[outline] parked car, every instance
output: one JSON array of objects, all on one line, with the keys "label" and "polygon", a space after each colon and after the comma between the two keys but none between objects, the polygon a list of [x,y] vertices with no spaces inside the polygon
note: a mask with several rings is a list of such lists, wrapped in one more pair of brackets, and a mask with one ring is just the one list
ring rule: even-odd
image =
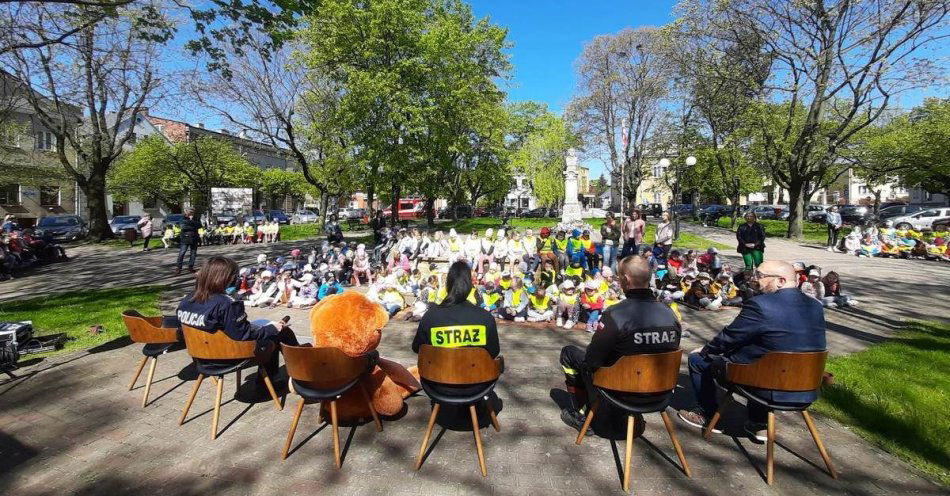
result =
[{"label": "parked car", "polygon": [[239,223],[243,222],[239,212],[232,209],[224,209],[223,211],[215,215],[216,223],[218,224],[222,224]]},{"label": "parked car", "polygon": [[788,220],[790,216],[790,208],[787,206],[780,206],[776,208],[775,215],[777,220]]},{"label": "parked car", "polygon": [[950,217],[945,217],[943,218],[939,218],[933,221],[931,228],[934,232],[941,231],[947,231],[950,227]]},{"label": "parked car", "polygon": [[872,215],[871,211],[868,207],[851,205],[846,205],[839,208],[839,212],[843,223],[846,224],[858,225],[866,223]]},{"label": "parked car", "polygon": [[879,207],[879,211],[888,208],[895,206],[904,206],[908,205],[906,202],[902,201],[890,201],[886,202],[882,202]]},{"label": "parked car", "polygon": [[950,217],[950,207],[942,207],[929,209],[914,213],[909,215],[896,217],[889,219],[897,229],[908,229],[912,228],[916,230],[931,229],[934,222],[938,219],[946,217]]},{"label": "parked car", "polygon": [[[473,211],[471,206],[465,205],[459,205],[454,207],[455,214],[457,218],[467,218],[473,216]],[[453,207],[446,207],[441,209],[437,213],[437,217],[445,219],[449,219],[453,217]]]},{"label": "parked car", "polygon": [[124,216],[114,216],[110,222],[110,228],[114,234],[121,234],[124,229],[137,229],[137,223],[141,220],[141,216],[133,215],[128,215]]},{"label": "parked car", "polygon": [[918,205],[911,205],[902,204],[898,205],[894,205],[879,209],[877,218],[881,221],[886,221],[893,218],[909,215],[924,210],[925,207]]},{"label": "parked car", "polygon": [[524,217],[531,218],[543,218],[549,216],[549,209],[545,207],[540,207],[533,209],[529,210],[523,214]]},{"label": "parked car", "polygon": [[750,212],[754,213],[758,219],[767,220],[773,220],[777,219],[776,210],[776,206],[766,205],[758,205],[750,209]]},{"label": "parked car", "polygon": [[88,227],[85,221],[81,217],[74,215],[60,215],[56,216],[47,216],[40,219],[34,232],[39,236],[44,236],[48,235],[57,241],[74,241],[85,238],[88,233]]},{"label": "parked car", "polygon": [[269,211],[268,216],[271,221],[276,221],[280,224],[290,224],[290,217],[282,210],[278,209],[274,209]]},{"label": "parked car", "polygon": [[171,214],[166,216],[163,220],[162,225],[162,231],[164,231],[167,227],[171,226],[180,225],[184,218],[184,214]]},{"label": "parked car", "polygon": [[824,223],[826,219],[828,206],[819,204],[809,204],[806,210],[805,215],[806,220],[813,222]]},{"label": "parked car", "polygon": [[249,222],[253,222],[258,225],[266,221],[267,218],[264,212],[260,210],[256,210],[251,213],[248,219]]},{"label": "parked car", "polygon": [[317,222],[318,218],[317,214],[311,210],[304,209],[295,211],[291,218],[291,224],[313,223]]}]

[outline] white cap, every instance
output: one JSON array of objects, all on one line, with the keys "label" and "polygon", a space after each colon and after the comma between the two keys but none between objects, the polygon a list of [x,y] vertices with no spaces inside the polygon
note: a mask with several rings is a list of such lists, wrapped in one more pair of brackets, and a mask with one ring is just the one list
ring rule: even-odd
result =
[{"label": "white cap", "polygon": [[261,273],[261,277],[264,278],[271,278],[274,276],[273,275],[272,271],[268,270],[266,270]]},{"label": "white cap", "polygon": [[497,233],[497,237],[500,239],[505,237],[506,231],[503,229],[499,229]]},{"label": "white cap", "polygon": [[568,289],[574,289],[574,284],[572,280],[569,279],[564,281],[561,285],[561,289],[563,290]]},{"label": "white cap", "polygon": [[813,269],[809,271],[808,274],[809,277],[813,276],[820,277],[820,273],[817,269]]},{"label": "white cap", "polygon": [[600,284],[597,282],[593,280],[586,282],[586,289],[591,290],[595,290],[599,289]]},{"label": "white cap", "polygon": [[491,228],[489,228],[485,230],[485,237],[489,239],[494,235],[494,230]]},{"label": "white cap", "polygon": [[449,232],[449,236],[452,237],[457,237],[457,233],[455,229],[453,228],[451,228]]},{"label": "white cap", "polygon": [[264,263],[266,260],[266,255],[262,253],[257,256],[257,262],[260,263]]}]

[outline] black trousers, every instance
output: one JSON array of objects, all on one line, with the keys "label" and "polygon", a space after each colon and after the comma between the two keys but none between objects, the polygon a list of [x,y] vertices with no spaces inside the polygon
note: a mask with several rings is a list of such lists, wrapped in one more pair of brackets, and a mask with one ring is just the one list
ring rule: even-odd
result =
[{"label": "black trousers", "polygon": [[827,226],[828,235],[827,240],[827,246],[831,247],[835,247],[837,245],[839,229],[829,224]]},{"label": "black trousers", "polygon": [[[259,366],[263,368],[271,379],[273,381],[279,369],[279,356],[280,344],[285,344],[298,347],[299,343],[291,329],[286,327],[279,331],[269,325],[261,329],[263,330],[268,329],[267,334],[258,340],[258,348],[256,354]],[[263,383],[263,378],[259,375],[257,379],[259,383]]]},{"label": "black trousers", "polygon": [[194,268],[196,258],[197,248],[197,244],[180,244],[179,248],[179,252],[177,260],[177,269],[181,270],[186,253],[186,252],[190,252],[190,256],[188,266],[190,268]]},{"label": "black trousers", "polygon": [[572,396],[574,410],[585,412],[588,406],[593,404],[597,394],[592,384],[592,374],[584,365],[586,351],[575,345],[569,345],[562,348],[560,356],[560,363],[565,375],[565,383],[568,391]]}]

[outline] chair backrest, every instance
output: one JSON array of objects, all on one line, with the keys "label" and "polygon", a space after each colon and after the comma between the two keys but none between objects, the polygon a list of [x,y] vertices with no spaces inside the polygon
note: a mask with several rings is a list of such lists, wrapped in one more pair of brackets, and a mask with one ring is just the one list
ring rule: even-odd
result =
[{"label": "chair backrest", "polygon": [[828,352],[769,352],[756,361],[749,364],[727,363],[727,379],[734,384],[763,389],[781,391],[812,391],[818,389],[821,383]]},{"label": "chair backrest", "polygon": [[129,309],[122,313],[123,321],[126,326],[131,340],[138,343],[173,343],[178,341],[177,329],[173,328],[162,328],[163,316],[143,316],[136,310]]},{"label": "chair backrest", "polygon": [[337,348],[329,347],[294,346],[282,344],[282,351],[289,377],[316,389],[328,389],[340,387],[351,382],[367,371],[369,357],[350,357]]},{"label": "chair backrest", "polygon": [[478,347],[464,347],[450,348],[422,345],[419,352],[418,361],[418,367],[421,378],[430,381],[450,385],[463,385],[484,383],[497,380],[502,371],[501,358],[493,359],[486,349]]},{"label": "chair backrest", "polygon": [[594,385],[600,388],[619,392],[648,394],[673,391],[677,383],[681,361],[682,349],[668,352],[631,355],[622,357],[611,366],[599,368],[594,374],[593,381]]},{"label": "chair backrest", "polygon": [[221,330],[210,332],[197,329],[186,325],[181,325],[188,354],[194,358],[212,360],[231,360],[253,358],[256,345],[256,341],[237,341],[230,338]]}]

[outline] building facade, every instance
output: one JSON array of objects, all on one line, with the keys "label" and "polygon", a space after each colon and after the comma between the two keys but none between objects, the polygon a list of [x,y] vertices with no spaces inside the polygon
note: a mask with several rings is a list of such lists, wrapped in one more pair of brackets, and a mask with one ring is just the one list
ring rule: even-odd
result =
[{"label": "building facade", "polygon": [[[34,226],[40,218],[47,215],[80,214],[84,211],[84,203],[77,184],[66,172],[59,158],[54,135],[44,127],[22,93],[23,89],[14,79],[0,72],[0,216],[13,215],[21,226]],[[81,118],[81,110],[77,107],[72,109],[77,121]],[[75,164],[75,156],[72,151],[67,149],[71,161]]]}]

